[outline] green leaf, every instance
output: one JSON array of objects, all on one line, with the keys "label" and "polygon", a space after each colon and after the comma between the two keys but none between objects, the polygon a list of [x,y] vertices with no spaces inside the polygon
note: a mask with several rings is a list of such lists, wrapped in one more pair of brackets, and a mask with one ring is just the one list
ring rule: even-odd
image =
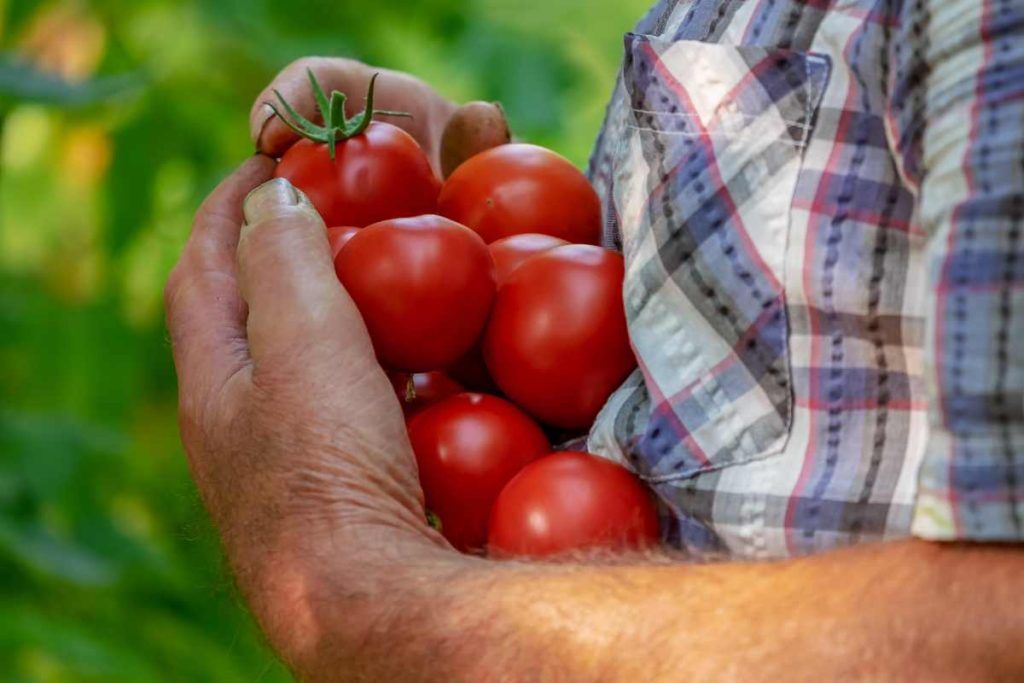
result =
[{"label": "green leaf", "polygon": [[59,538],[40,524],[32,522],[24,525],[16,525],[0,517],[0,552],[5,552],[36,572],[49,575],[81,586],[101,586],[111,584],[116,578],[116,572],[108,562],[83,547],[72,544]]},{"label": "green leaf", "polygon": [[[160,671],[128,646],[105,634],[65,618],[41,614],[29,605],[17,604],[8,606],[0,606],[0,654],[21,652],[20,656],[9,654],[8,664],[21,669],[29,675],[29,680],[38,680],[42,670],[48,674],[48,680],[163,681]],[[19,667],[11,660],[19,660]]]},{"label": "green leaf", "polygon": [[142,84],[141,78],[133,74],[106,77],[82,82],[70,82],[55,75],[42,72],[29,63],[8,53],[0,53],[0,103],[5,107],[24,102],[67,107],[81,107],[124,97],[138,90]]}]

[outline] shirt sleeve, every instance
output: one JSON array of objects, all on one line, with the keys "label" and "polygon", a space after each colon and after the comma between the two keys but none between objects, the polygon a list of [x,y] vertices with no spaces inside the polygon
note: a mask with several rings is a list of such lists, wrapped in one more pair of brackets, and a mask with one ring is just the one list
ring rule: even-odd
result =
[{"label": "shirt sleeve", "polygon": [[920,474],[913,526],[914,535],[934,540],[1024,541],[1024,0],[905,0],[895,20],[887,53],[889,97],[886,126],[904,178],[917,193],[927,275],[925,373],[929,394],[929,438]]}]

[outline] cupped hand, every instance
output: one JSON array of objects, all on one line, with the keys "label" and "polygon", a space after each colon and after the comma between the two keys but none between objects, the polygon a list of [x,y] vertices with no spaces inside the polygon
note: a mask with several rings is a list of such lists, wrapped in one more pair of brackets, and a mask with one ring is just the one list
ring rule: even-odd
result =
[{"label": "cupped hand", "polygon": [[295,61],[280,72],[255,100],[250,113],[250,131],[258,151],[277,158],[298,138],[273,112],[269,105],[278,103],[275,90],[304,117],[314,120],[318,118],[316,105],[307,72],[312,72],[325,92],[340,91],[347,96],[346,115],[352,116],[362,110],[369,83],[374,74],[379,74],[375,90],[375,109],[407,112],[410,117],[393,117],[386,120],[404,129],[418,141],[432,160],[437,160],[441,135],[450,117],[457,107],[425,83],[405,73],[373,68],[360,62],[344,58],[309,57]]},{"label": "cupped hand", "polygon": [[[220,532],[235,574],[273,640],[299,637],[310,624],[296,623],[291,609],[286,624],[275,626],[277,607],[260,614],[260,606],[316,602],[319,581],[334,582],[349,572],[360,575],[361,589],[371,593],[364,580],[403,553],[403,540],[419,548],[447,550],[445,541],[426,525],[421,490],[400,407],[387,377],[378,364],[358,310],[335,277],[324,224],[307,200],[284,179],[270,180],[275,162],[257,155],[224,181],[199,209],[189,241],[165,288],[168,323],[179,380],[179,414],[182,437],[196,483]],[[347,560],[352,567],[338,571]],[[259,598],[273,593],[274,601]]]},{"label": "cupped hand", "polygon": [[510,135],[503,109],[495,104],[475,101],[458,107],[424,82],[406,73],[377,68],[346,58],[311,57],[297,60],[281,71],[256,99],[250,112],[250,131],[258,152],[278,158],[297,140],[296,134],[275,116],[270,104],[278,105],[276,91],[304,117],[317,121],[317,109],[307,73],[311,71],[327,94],[336,89],[347,96],[346,113],[350,117],[362,110],[368,85],[374,74],[378,74],[375,91],[375,109],[404,112],[410,117],[386,117],[382,119],[405,130],[414,137],[427,154],[436,172],[441,175],[443,157],[445,175],[466,158],[485,149],[509,141]]}]

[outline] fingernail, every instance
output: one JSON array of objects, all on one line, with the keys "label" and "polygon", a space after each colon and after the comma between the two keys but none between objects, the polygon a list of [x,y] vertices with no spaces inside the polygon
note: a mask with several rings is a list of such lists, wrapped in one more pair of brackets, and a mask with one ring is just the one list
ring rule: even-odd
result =
[{"label": "fingernail", "polygon": [[284,178],[274,178],[251,191],[244,201],[243,210],[246,225],[251,225],[291,213],[297,208],[315,213],[315,209],[305,195]]},{"label": "fingernail", "polygon": [[263,103],[252,118],[251,127],[251,138],[258,147],[263,131],[269,122],[275,115],[273,110],[268,104]]}]

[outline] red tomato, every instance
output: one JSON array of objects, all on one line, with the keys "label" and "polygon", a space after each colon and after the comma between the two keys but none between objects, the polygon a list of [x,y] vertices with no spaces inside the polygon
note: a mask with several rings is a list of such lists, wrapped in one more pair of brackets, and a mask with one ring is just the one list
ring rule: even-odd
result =
[{"label": "red tomato", "polygon": [[601,213],[600,200],[586,177],[568,160],[549,150],[537,146],[522,144],[505,144],[475,155],[457,168],[443,185],[439,200],[439,213],[474,229],[489,243],[508,236],[527,233],[541,233],[558,237],[573,243],[597,244],[601,236]]},{"label": "red tomato", "polygon": [[566,429],[587,429],[606,400],[637,364],[629,343],[622,297],[624,269],[622,255],[588,244],[559,247],[531,257],[515,270],[498,292],[484,339],[484,355],[490,374],[506,396],[546,423]]},{"label": "red tomato", "polygon": [[416,456],[427,507],[440,518],[442,532],[453,545],[463,551],[482,548],[486,542],[488,521],[492,505],[504,486],[526,465],[550,450],[549,442],[539,427],[527,416],[506,400],[482,394],[460,394],[425,409],[410,420],[408,427],[410,439]]},{"label": "red tomato", "polygon": [[359,228],[351,227],[330,227],[328,230],[328,238],[332,251],[332,257],[336,257],[337,255],[349,240],[358,232]]},{"label": "red tomato", "polygon": [[490,375],[484,360],[481,344],[477,343],[460,359],[454,364],[445,369],[446,374],[472,391],[494,394],[498,393],[498,389]]},{"label": "red tomato", "polygon": [[465,391],[462,386],[441,372],[418,373],[411,375],[393,372],[388,374],[407,419],[429,406]]},{"label": "red tomato", "polygon": [[488,533],[488,550],[495,555],[550,556],[583,549],[604,548],[616,550],[637,549],[657,544],[659,536],[657,511],[649,492],[633,474],[615,463],[586,453],[563,452],[549,455],[528,465],[504,488],[493,506]]},{"label": "red tomato", "polygon": [[496,275],[499,286],[506,281],[513,271],[527,259],[536,254],[569,244],[564,240],[548,235],[533,233],[527,233],[504,238],[490,244],[489,249],[495,263]]},{"label": "red tomato", "polygon": [[476,342],[486,322],[495,294],[494,264],[483,241],[469,229],[439,216],[420,216],[381,222],[361,229],[337,256],[336,267],[340,280],[360,310],[382,365],[390,369],[408,372],[425,372],[447,367],[463,356]]},{"label": "red tomato", "polygon": [[435,213],[440,185],[424,152],[410,135],[396,126],[381,122],[372,122],[363,133],[337,143],[335,160],[331,161],[327,145],[306,139],[301,140],[285,152],[275,171],[275,177],[284,177],[306,194],[328,225],[351,225],[360,227],[388,219]]}]

